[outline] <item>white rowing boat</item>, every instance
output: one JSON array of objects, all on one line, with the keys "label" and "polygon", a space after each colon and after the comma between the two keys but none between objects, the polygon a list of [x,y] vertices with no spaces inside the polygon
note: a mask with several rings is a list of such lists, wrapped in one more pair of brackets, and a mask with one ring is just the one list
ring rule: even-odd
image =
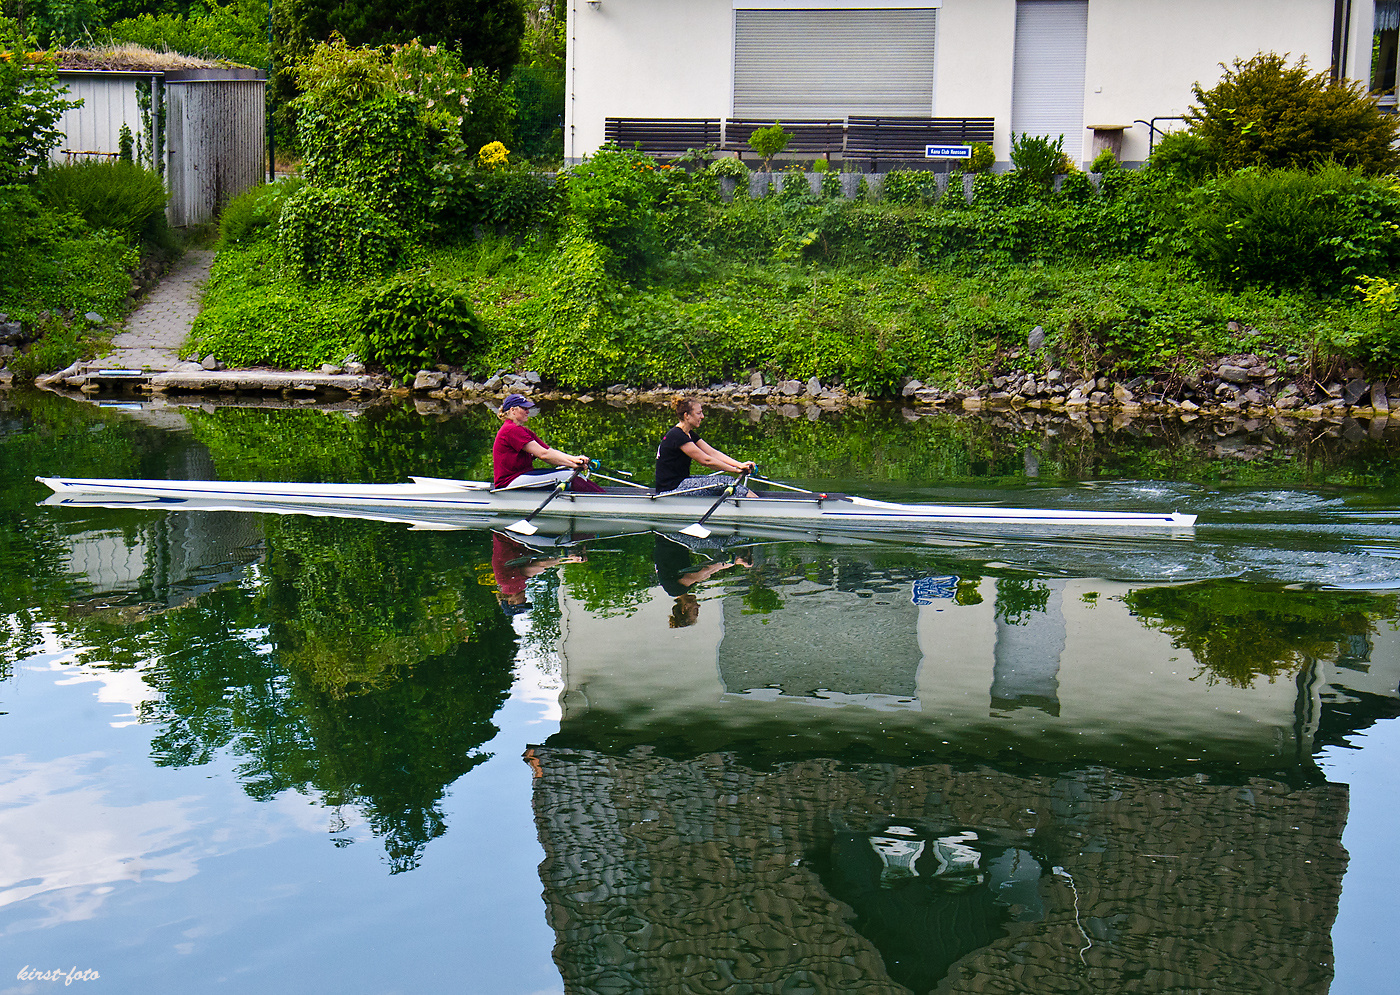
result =
[{"label": "white rowing boat", "polygon": [[37,477],[55,493],[45,503],[56,505],[302,513],[410,522],[426,528],[505,527],[532,533],[531,519],[632,523],[666,530],[686,526],[692,536],[706,531],[700,523],[733,531],[748,527],[773,527],[834,534],[909,533],[931,528],[966,526],[1046,530],[1123,529],[1184,530],[1195,526],[1194,514],[1009,508],[987,505],[897,504],[850,495],[767,491],[755,496],[657,495],[639,487],[616,487],[601,494],[531,489],[496,490],[481,482],[411,476],[411,483],[375,484],[284,483]]}]

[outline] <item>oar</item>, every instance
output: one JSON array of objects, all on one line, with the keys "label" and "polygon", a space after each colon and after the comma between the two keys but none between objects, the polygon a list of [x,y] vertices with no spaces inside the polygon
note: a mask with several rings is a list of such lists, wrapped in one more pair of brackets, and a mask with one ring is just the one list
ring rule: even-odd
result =
[{"label": "oar", "polygon": [[704,523],[718,508],[723,502],[734,494],[737,487],[742,485],[749,474],[747,470],[738,477],[734,484],[727,487],[700,519],[683,529],[679,530],[683,534],[702,539],[710,536],[712,532],[704,527]]},{"label": "oar", "polygon": [[541,512],[553,499],[566,490],[567,482],[560,482],[540,504],[525,518],[506,527],[509,531],[525,535],[534,535],[538,530],[530,521]]},{"label": "oar", "polygon": [[642,490],[650,490],[650,488],[632,481],[607,475],[596,471],[593,471],[592,476]]},{"label": "oar", "polygon": [[809,494],[817,493],[807,489],[797,487],[757,476],[750,476],[753,481],[767,484],[773,486],[792,491]]}]

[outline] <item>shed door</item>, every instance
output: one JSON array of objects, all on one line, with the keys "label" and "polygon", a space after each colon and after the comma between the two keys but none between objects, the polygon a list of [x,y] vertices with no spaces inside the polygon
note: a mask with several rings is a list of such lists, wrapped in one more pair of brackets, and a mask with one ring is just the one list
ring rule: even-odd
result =
[{"label": "shed door", "polygon": [[1012,132],[1052,138],[1064,135],[1064,150],[1072,162],[1081,162],[1083,154],[1084,123],[1083,116],[1088,4],[1087,0],[1017,0],[1013,84]]},{"label": "shed door", "polygon": [[936,9],[903,9],[735,10],[734,118],[836,119],[851,114],[930,116],[933,108]]}]

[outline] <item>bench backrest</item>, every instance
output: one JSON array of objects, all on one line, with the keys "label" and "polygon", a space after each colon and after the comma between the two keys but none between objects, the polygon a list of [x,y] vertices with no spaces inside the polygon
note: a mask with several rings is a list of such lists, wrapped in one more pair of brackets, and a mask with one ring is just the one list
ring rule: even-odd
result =
[{"label": "bench backrest", "polygon": [[925,146],[932,144],[970,144],[977,142],[991,144],[994,136],[994,118],[945,118],[852,116],[848,119],[845,149],[846,155],[923,157]]},{"label": "bench backrest", "polygon": [[640,144],[642,151],[651,154],[665,156],[677,156],[690,149],[711,145],[719,147],[722,137],[720,119],[673,119],[606,118],[605,123],[605,140],[626,149]]},{"label": "bench backrest", "polygon": [[[844,120],[785,120],[781,122],[784,131],[791,136],[785,151],[790,152],[829,154],[842,152],[844,142]],[[723,148],[741,153],[750,151],[748,141],[754,131],[772,126],[775,122],[771,120],[730,119],[726,122]]]}]

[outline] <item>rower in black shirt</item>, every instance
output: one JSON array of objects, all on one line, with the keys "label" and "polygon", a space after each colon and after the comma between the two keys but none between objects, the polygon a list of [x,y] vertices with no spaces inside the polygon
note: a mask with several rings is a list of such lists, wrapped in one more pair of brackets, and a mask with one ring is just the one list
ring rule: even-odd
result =
[{"label": "rower in black shirt", "polygon": [[[679,420],[664,436],[657,451],[655,487],[658,494],[681,490],[698,495],[708,494],[719,495],[733,483],[727,475],[738,475],[754,469],[755,463],[737,461],[705,442],[697,432],[704,416],[700,403],[690,397],[676,400],[675,407]],[[705,476],[691,476],[691,460],[719,471]],[[735,489],[735,495],[742,496],[750,494],[747,488],[740,486]]]}]

